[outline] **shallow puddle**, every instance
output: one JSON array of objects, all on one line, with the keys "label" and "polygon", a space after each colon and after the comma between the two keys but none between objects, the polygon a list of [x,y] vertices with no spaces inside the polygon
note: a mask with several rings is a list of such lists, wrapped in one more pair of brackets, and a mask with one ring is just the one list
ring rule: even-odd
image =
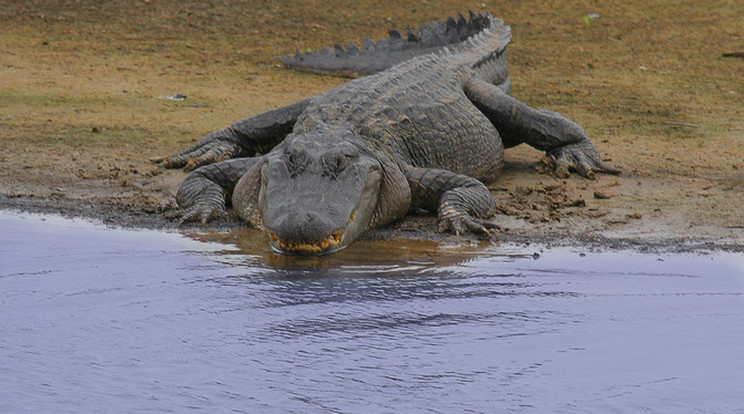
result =
[{"label": "shallow puddle", "polygon": [[356,243],[339,254],[312,260],[274,255],[256,232],[245,230],[229,234],[184,236],[165,232],[116,230],[61,218],[0,213],[0,412],[244,412],[249,413],[404,412],[409,413],[496,412],[741,412],[744,408],[741,392],[744,376],[744,258],[735,254],[664,255],[543,248],[539,246],[457,245],[401,241]]}]

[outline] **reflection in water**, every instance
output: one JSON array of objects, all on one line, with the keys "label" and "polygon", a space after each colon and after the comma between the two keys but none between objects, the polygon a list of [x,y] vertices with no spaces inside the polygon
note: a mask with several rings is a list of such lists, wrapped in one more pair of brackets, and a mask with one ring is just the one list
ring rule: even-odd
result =
[{"label": "reflection in water", "polygon": [[[330,255],[308,257],[277,254],[272,251],[263,232],[250,228],[241,228],[228,233],[219,233],[215,232],[186,234],[191,238],[208,242],[216,242],[228,245],[233,248],[225,251],[229,256],[239,257],[244,265],[275,269],[308,270],[307,274],[317,275],[319,269],[342,269],[342,272],[367,273],[376,273],[390,271],[397,273],[414,272],[429,268],[437,268],[443,265],[472,260],[479,247],[489,245],[485,243],[466,242],[458,244],[445,244],[431,241],[401,240],[396,239],[383,241],[357,240],[345,249]],[[525,253],[514,250],[509,256],[516,258],[526,257]],[[493,251],[486,255],[494,255]]]},{"label": "reflection in water", "polygon": [[0,216],[0,412],[270,412],[634,412],[734,412],[744,410],[740,395],[744,374],[744,262],[736,255],[663,256],[628,253],[596,253],[507,246],[448,246],[416,242],[356,242],[344,253],[315,260],[272,255],[262,240],[239,233],[206,237],[210,242],[190,240],[174,234],[107,230],[64,219]]}]

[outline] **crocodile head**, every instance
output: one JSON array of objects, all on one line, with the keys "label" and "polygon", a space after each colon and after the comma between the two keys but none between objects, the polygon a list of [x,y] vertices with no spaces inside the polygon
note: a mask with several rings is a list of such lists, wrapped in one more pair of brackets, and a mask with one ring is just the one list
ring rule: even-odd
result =
[{"label": "crocodile head", "polygon": [[240,186],[252,186],[253,202],[245,203],[237,199],[238,209],[251,221],[264,229],[274,250],[285,254],[316,255],[331,253],[344,248],[369,227],[389,220],[390,212],[402,216],[408,208],[410,197],[394,204],[406,203],[404,207],[386,206],[381,205],[381,200],[391,198],[382,195],[389,186],[390,174],[385,170],[390,168],[362,145],[355,135],[347,130],[328,134],[320,134],[316,132],[291,135],[266,155],[252,179],[243,179],[236,188],[235,198],[246,198],[240,194],[248,192]]}]

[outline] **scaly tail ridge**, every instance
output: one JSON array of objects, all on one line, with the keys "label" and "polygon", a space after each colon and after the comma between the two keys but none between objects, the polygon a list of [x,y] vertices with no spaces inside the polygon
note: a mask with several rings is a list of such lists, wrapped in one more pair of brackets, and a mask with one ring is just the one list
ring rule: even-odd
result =
[{"label": "scaly tail ridge", "polygon": [[377,73],[414,57],[442,50],[446,48],[453,52],[473,47],[473,37],[487,31],[493,32],[499,39],[498,44],[492,47],[493,53],[500,53],[507,45],[511,36],[509,28],[499,19],[495,18],[488,12],[476,14],[470,11],[469,19],[460,14],[457,18],[449,17],[444,21],[437,21],[432,24],[424,24],[418,29],[407,28],[406,34],[393,30],[389,31],[389,37],[378,40],[362,39],[362,49],[352,42],[345,48],[338,44],[316,52],[300,53],[284,56],[280,59],[288,67],[296,70],[353,77],[357,77]]}]

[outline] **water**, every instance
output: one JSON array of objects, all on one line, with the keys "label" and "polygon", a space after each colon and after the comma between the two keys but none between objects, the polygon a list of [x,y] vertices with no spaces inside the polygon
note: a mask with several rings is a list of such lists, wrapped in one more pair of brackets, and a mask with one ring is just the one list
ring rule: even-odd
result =
[{"label": "water", "polygon": [[0,215],[0,413],[185,413],[465,413],[470,412],[569,413],[596,412],[744,413],[744,258],[734,254],[688,255],[646,255],[628,252],[603,253],[521,246],[455,246],[405,242],[359,242],[341,254],[319,259],[299,259],[272,255],[252,231],[207,237],[211,242],[161,232],[112,230],[81,222],[49,217],[5,215]]}]

